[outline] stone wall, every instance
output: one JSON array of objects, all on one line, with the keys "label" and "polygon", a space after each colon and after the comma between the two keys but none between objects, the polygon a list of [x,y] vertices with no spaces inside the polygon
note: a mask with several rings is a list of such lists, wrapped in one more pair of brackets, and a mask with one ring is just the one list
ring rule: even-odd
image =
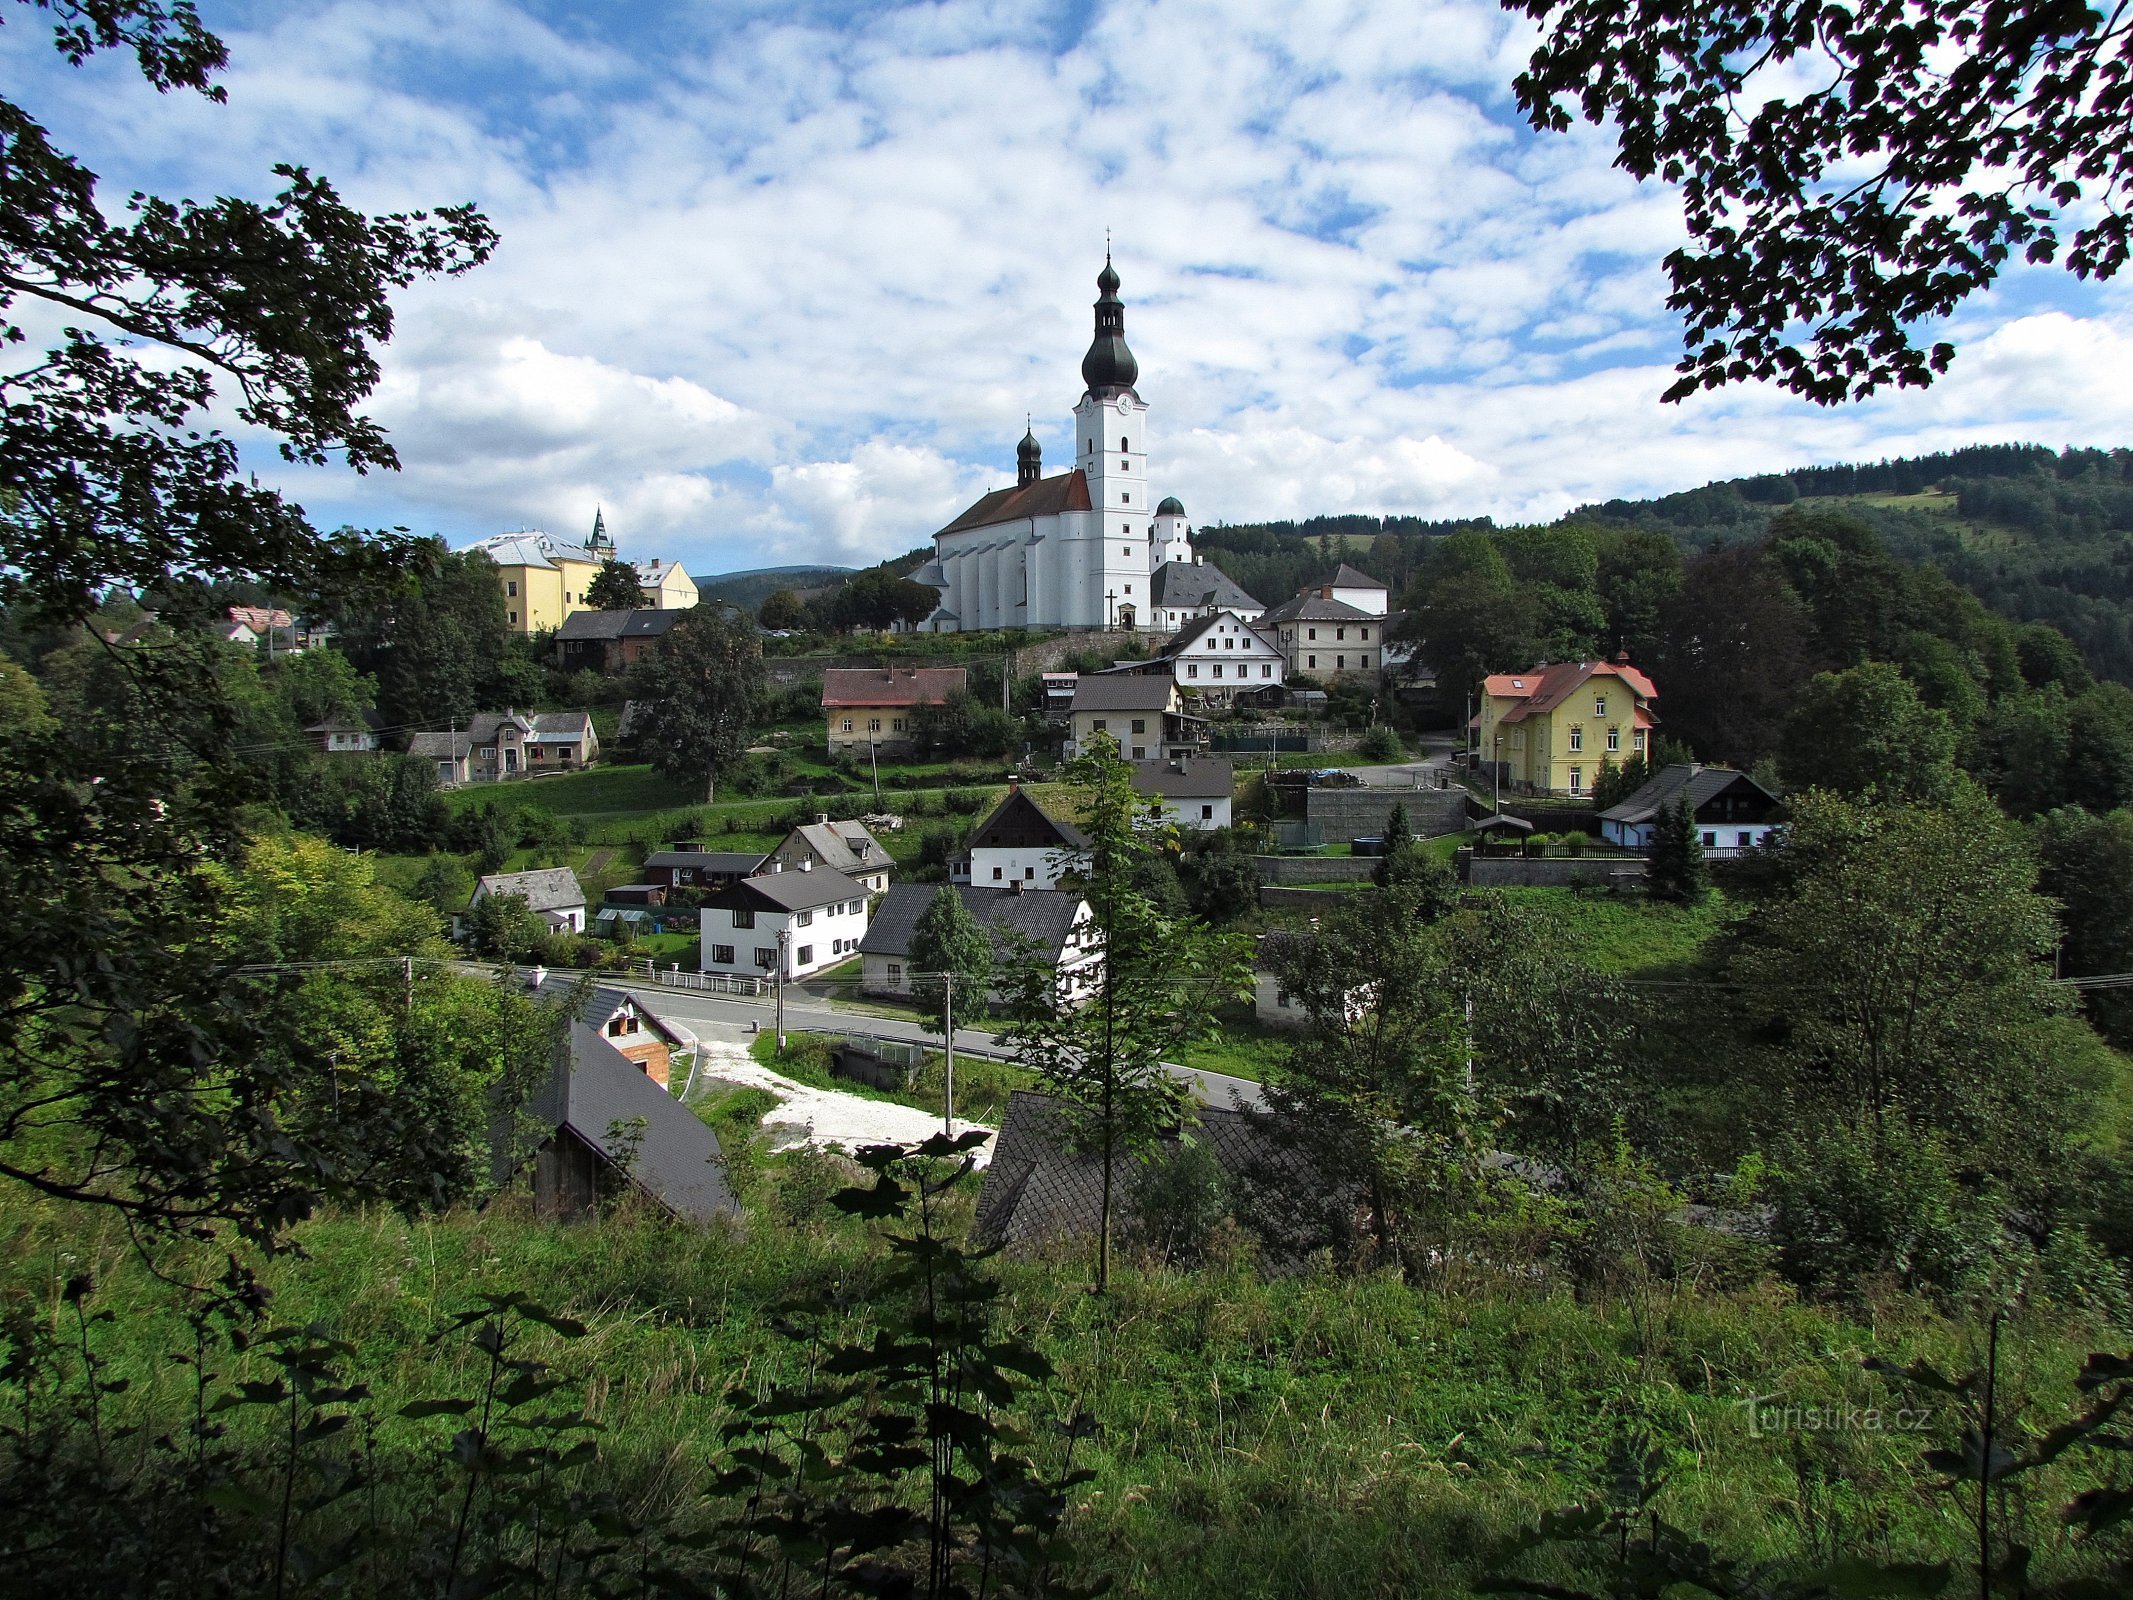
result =
[{"label": "stone wall", "polygon": [[1370,879],[1377,860],[1368,857],[1256,856],[1254,860],[1261,884],[1280,886],[1364,881]]},{"label": "stone wall", "polygon": [[1299,910],[1318,915],[1328,914],[1353,903],[1356,894],[1374,892],[1370,890],[1338,890],[1302,887],[1293,888],[1262,885],[1259,891],[1260,906],[1268,910]]},{"label": "stone wall", "polygon": [[1648,866],[1643,858],[1615,856],[1552,857],[1476,856],[1469,850],[1460,850],[1457,860],[1460,878],[1472,887],[1561,887],[1641,884]]},{"label": "stone wall", "polygon": [[1382,835],[1395,804],[1404,806],[1411,833],[1419,839],[1463,831],[1469,818],[1468,799],[1464,789],[1411,789],[1379,788],[1331,789],[1314,787],[1307,790],[1307,821],[1320,826],[1328,842]]}]

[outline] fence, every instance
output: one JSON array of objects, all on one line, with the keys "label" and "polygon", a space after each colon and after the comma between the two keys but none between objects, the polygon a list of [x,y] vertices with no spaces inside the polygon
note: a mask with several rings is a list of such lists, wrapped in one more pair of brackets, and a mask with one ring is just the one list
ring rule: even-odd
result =
[{"label": "fence", "polygon": [[662,986],[699,992],[722,993],[758,998],[771,994],[774,988],[773,980],[740,975],[691,971],[674,968],[661,969],[653,960],[646,958],[641,963],[645,978]]}]

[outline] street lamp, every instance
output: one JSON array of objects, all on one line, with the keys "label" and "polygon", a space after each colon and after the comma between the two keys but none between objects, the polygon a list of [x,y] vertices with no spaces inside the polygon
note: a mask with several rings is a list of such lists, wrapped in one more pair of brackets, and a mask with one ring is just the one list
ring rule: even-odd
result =
[{"label": "street lamp", "polygon": [[777,963],[775,991],[775,1020],[776,1048],[781,1058],[786,1048],[786,1038],[783,991],[786,978],[791,936],[790,926],[779,929],[777,937]]},{"label": "street lamp", "polygon": [[1501,750],[1504,736],[1498,731],[1493,734],[1492,763],[1492,772],[1494,777],[1495,791],[1494,814],[1501,816],[1501,787],[1502,767]]}]

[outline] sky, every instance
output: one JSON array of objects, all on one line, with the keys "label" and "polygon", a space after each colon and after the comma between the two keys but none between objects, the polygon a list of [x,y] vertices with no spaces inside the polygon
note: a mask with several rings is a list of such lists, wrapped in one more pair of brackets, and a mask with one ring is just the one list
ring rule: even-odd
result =
[{"label": "sky", "polygon": [[370,411],[389,429],[404,466],[396,475],[289,468],[238,429],[250,466],[297,497],[320,525],[403,526],[457,543],[528,526],[582,538],[599,506],[626,556],[682,560],[696,574],[796,563],[867,564],[915,547],[985,490],[1011,481],[1026,416],[1055,466],[1065,463],[1108,231],[1147,403],[1151,489],[1180,496],[1195,524],[1349,513],[1547,519],[1594,499],[1664,493],[1717,478],[1986,442],[2133,445],[2133,305],[2127,289],[2024,268],[1955,316],[1956,367],[1934,388],[1824,409],[1757,386],[1661,405],[1680,348],[1659,262],[1683,237],[1675,196],[1617,173],[1601,134],[1535,135],[1510,97],[1533,34],[1482,0],[1146,0],[564,4],[561,0],[316,0],[202,4],[231,51],[227,105],[150,91],[118,55],[67,67],[27,8],[8,8],[0,41],[7,91],[102,177],[104,194],[270,194],[276,161],[310,165],[371,211],[474,201],[503,235],[486,267],[405,290]]}]

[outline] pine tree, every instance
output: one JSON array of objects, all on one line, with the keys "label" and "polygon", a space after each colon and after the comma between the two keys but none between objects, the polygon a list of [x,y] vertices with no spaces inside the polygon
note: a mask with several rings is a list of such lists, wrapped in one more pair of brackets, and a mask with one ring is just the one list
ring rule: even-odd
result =
[{"label": "pine tree", "polygon": [[1691,903],[1700,901],[1711,884],[1708,863],[1684,792],[1673,806],[1662,808],[1654,819],[1648,871],[1648,892],[1655,898]]}]

